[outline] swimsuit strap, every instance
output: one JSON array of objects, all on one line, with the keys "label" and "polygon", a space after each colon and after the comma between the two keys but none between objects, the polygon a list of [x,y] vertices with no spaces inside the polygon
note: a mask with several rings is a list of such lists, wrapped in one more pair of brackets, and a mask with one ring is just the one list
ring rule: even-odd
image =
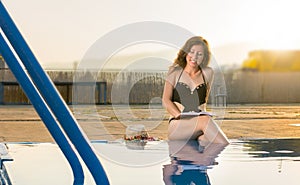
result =
[{"label": "swimsuit strap", "polygon": [[176,87],[176,86],[180,79],[182,75],[184,69],[183,68],[178,78],[174,87]]},{"label": "swimsuit strap", "polygon": [[200,68],[203,79],[204,83],[207,85],[205,76],[203,71],[202,68]]},{"label": "swimsuit strap", "polygon": [[203,77],[204,83],[206,86],[206,98],[205,99],[207,103],[208,99],[208,95],[210,87],[211,86],[207,83],[206,82],[206,78],[204,74],[204,70],[203,72],[202,68],[200,68],[201,72]]}]

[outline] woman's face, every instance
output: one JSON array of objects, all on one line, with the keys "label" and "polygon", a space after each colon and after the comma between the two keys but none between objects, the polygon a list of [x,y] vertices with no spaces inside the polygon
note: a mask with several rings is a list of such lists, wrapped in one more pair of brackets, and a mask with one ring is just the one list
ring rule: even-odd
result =
[{"label": "woman's face", "polygon": [[188,53],[187,52],[186,59],[187,65],[189,65],[191,67],[197,67],[202,63],[204,56],[204,49],[202,45],[193,45]]}]

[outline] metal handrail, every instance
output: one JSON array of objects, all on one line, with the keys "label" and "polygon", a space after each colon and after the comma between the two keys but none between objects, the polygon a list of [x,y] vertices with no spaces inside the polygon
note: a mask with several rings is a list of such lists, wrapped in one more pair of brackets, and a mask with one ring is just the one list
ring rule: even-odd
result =
[{"label": "metal handrail", "polygon": [[1,28],[5,35],[9,41],[25,67],[32,80],[38,89],[40,93],[51,110],[56,117],[64,131],[77,150],[83,160],[91,173],[96,183],[99,184],[108,185],[109,183],[107,176],[103,168],[99,159],[95,153],[91,145],[86,136],[82,131],[73,115],[62,98],[47,74],[43,69],[34,55],[11,18],[3,5],[0,0],[0,22]]},{"label": "metal handrail", "polygon": [[69,141],[65,136],[51,111],[39,93],[37,89],[26,72],[25,72],[5,41],[4,37],[0,33],[0,48],[1,52],[5,59],[7,64],[8,65],[18,81],[19,81],[20,85],[39,115],[55,141],[61,149],[63,153],[68,161],[72,169],[74,178],[74,184],[84,184],[84,175],[82,167],[80,162]]}]

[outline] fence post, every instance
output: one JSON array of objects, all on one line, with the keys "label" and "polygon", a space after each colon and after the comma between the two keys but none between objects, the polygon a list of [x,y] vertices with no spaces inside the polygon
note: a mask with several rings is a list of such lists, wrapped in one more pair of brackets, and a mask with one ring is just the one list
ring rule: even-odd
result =
[{"label": "fence post", "polygon": [[3,105],[4,103],[4,86],[2,82],[0,82],[0,105]]}]

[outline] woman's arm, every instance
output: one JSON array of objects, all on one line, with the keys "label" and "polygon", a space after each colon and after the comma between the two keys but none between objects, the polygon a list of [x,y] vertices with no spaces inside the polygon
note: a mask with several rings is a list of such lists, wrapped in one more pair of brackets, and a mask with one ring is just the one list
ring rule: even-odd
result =
[{"label": "woman's arm", "polygon": [[173,88],[172,84],[166,80],[165,83],[162,99],[163,105],[169,113],[170,114],[175,118],[179,118],[181,112],[175,104],[173,101],[172,103]]},{"label": "woman's arm", "polygon": [[[207,67],[203,69],[203,72],[205,80],[207,84],[207,89],[206,102],[207,102],[209,97],[213,81],[214,77],[214,72],[212,68],[208,67]],[[202,104],[200,107],[200,110],[206,111],[206,105],[208,103],[204,103],[206,104]]]},{"label": "woman's arm", "polygon": [[207,96],[208,98],[211,89],[214,77],[214,72],[212,68],[208,67],[204,68],[203,71],[204,77],[208,86]]}]

